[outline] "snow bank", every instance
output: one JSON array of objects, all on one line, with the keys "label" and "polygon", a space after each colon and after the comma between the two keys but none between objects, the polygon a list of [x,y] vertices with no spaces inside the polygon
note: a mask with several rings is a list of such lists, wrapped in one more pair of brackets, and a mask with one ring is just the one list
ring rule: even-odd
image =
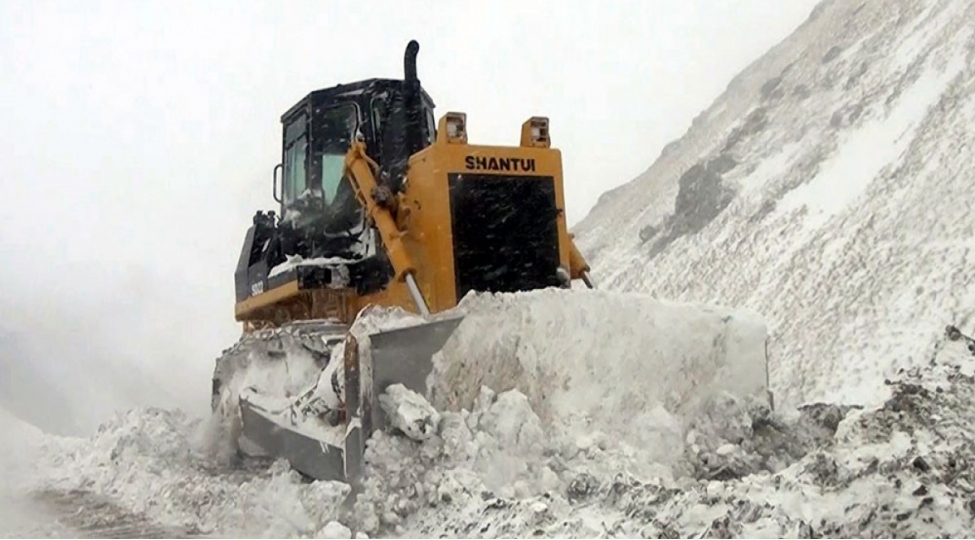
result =
[{"label": "snow bank", "polygon": [[643,448],[651,444],[662,422],[668,424],[671,416],[691,415],[707,400],[722,392],[763,396],[766,380],[764,323],[752,313],[713,306],[664,302],[645,295],[583,290],[545,290],[514,294],[471,294],[457,308],[467,316],[435,361],[432,401],[440,409],[471,409],[483,385],[499,393],[513,388],[523,393],[546,426],[572,426],[578,435],[590,437],[601,431],[612,441],[622,440]]},{"label": "snow bank", "polygon": [[472,411],[444,412],[438,435],[420,443],[404,438],[379,436],[367,455],[371,466],[365,493],[356,504],[359,527],[373,534],[467,537],[894,537],[971,536],[975,531],[975,473],[968,467],[975,430],[968,418],[975,414],[975,360],[963,344],[942,342],[932,363],[889,382],[892,398],[878,408],[867,410],[828,404],[811,404],[791,415],[783,415],[728,397],[712,401],[708,417],[697,421],[682,444],[672,447],[691,473],[638,479],[627,467],[628,463],[599,442],[587,447],[566,448],[564,442],[543,436],[540,420],[527,405],[528,399],[515,390],[498,395],[485,389]]},{"label": "snow bank", "polygon": [[941,340],[930,363],[889,380],[890,400],[870,410],[825,403],[810,404],[797,411],[771,411],[763,402],[720,393],[698,406],[698,414],[680,424],[660,406],[653,413],[658,452],[666,448],[668,458],[654,463],[637,447],[616,443],[623,434],[596,425],[586,434],[555,429],[536,412],[528,396],[515,388],[497,393],[482,386],[470,409],[434,411],[419,395],[395,389],[384,399],[404,420],[420,418],[429,429],[416,439],[378,433],[367,451],[367,477],[351,515],[341,509],[349,487],[335,482],[305,482],[283,463],[239,462],[230,467],[209,459],[202,443],[203,422],[178,412],[147,409],[131,411],[107,423],[89,440],[42,439],[39,449],[45,465],[35,481],[38,492],[109,498],[126,511],[184,533],[226,536],[347,537],[356,534],[420,537],[581,537],[786,537],[841,536],[845,537],[972,536],[975,532],[975,475],[969,466],[975,433],[975,359],[964,343]]}]

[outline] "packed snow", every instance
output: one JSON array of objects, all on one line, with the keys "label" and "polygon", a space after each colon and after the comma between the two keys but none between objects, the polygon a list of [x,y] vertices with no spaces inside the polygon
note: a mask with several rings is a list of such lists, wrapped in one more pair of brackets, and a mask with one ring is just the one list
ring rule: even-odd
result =
[{"label": "packed snow", "polygon": [[580,434],[592,434],[596,429],[618,434],[635,447],[646,446],[660,411],[678,415],[692,414],[700,401],[725,390],[737,395],[762,393],[767,383],[764,324],[755,313],[721,307],[667,302],[644,295],[575,289],[570,293],[554,289],[514,294],[471,294],[464,298],[457,310],[466,316],[437,359],[432,384],[433,403],[441,409],[471,408],[484,385],[499,392],[515,388],[529,398],[531,406],[548,425],[570,426]]}]

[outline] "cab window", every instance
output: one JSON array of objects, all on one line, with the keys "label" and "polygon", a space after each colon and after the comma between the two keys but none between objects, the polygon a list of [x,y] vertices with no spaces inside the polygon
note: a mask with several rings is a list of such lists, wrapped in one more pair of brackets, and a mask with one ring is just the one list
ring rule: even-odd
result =
[{"label": "cab window", "polygon": [[339,106],[329,107],[316,112],[316,145],[314,162],[318,164],[322,191],[326,204],[331,204],[335,197],[344,176],[344,169],[345,159],[354,139],[357,126],[357,108],[351,104],[344,104]]},{"label": "cab window", "polygon": [[426,114],[425,114],[427,126],[427,142],[431,145],[435,143],[436,137],[436,122],[433,111],[429,108],[425,108]]},{"label": "cab window", "polygon": [[305,117],[301,116],[286,126],[285,133],[285,140],[283,186],[283,201],[286,206],[302,194],[307,187],[306,163],[308,146],[307,123]]}]

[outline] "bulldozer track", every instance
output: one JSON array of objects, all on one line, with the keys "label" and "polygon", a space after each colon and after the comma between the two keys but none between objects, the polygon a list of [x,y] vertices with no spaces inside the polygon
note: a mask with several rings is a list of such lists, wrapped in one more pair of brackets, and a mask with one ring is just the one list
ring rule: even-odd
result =
[{"label": "bulldozer track", "polygon": [[57,522],[79,538],[204,538],[208,536],[197,530],[166,526],[155,522],[144,514],[128,511],[104,496],[83,490],[55,491],[34,492],[33,498],[52,514]]}]

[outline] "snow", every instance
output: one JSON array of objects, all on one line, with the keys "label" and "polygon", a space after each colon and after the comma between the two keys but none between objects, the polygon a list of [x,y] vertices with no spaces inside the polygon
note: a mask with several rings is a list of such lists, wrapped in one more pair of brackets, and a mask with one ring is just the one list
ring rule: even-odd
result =
[{"label": "snow", "polygon": [[[282,461],[270,467],[235,469],[213,460],[206,452],[203,420],[190,418],[180,412],[155,409],[136,409],[120,415],[102,425],[98,433],[88,439],[67,441],[53,438],[47,441],[31,492],[42,498],[70,495],[78,506],[93,506],[100,496],[108,496],[121,507],[101,519],[121,520],[120,512],[140,516],[144,527],[164,527],[171,531],[167,537],[215,533],[222,535],[288,537],[313,535],[335,515],[349,490],[347,485],[329,482],[306,483]],[[88,519],[97,523],[99,510],[89,511]]]},{"label": "snow", "polygon": [[[974,522],[966,506],[973,488],[967,481],[944,480],[968,473],[957,456],[974,434],[965,419],[971,412],[972,378],[952,375],[963,367],[972,368],[975,358],[958,343],[944,343],[932,366],[892,382],[893,398],[879,408],[860,410],[826,405],[804,409],[798,417],[778,416],[736,400],[714,402],[712,422],[701,422],[688,432],[687,443],[669,447],[678,457],[673,472],[683,467],[693,473],[640,480],[631,475],[626,457],[589,443],[566,451],[566,442],[541,431],[542,422],[527,405],[527,398],[515,390],[500,395],[484,390],[473,411],[444,412],[440,436],[420,443],[381,436],[370,452],[372,475],[356,510],[363,529],[375,535],[398,531],[415,536],[615,536],[657,535],[697,536],[786,537],[812,533],[841,536],[895,536],[947,534],[955,536],[970,534]],[[930,417],[941,418],[941,427],[931,425]]]},{"label": "snow", "polygon": [[763,159],[754,170],[743,179],[739,180],[743,185],[745,194],[758,191],[765,187],[774,179],[782,176],[794,163],[798,154],[802,147],[799,143],[791,143],[786,145],[774,154]]},{"label": "snow", "polygon": [[402,431],[407,437],[417,441],[429,439],[434,433],[440,421],[440,415],[422,396],[400,384],[394,384],[389,386],[383,394],[378,397],[390,427]]},{"label": "snow", "polygon": [[471,407],[483,384],[499,392],[515,388],[525,394],[545,422],[577,426],[584,433],[596,427],[612,426],[622,433],[643,433],[637,426],[649,421],[647,413],[659,406],[674,414],[690,413],[707,396],[726,390],[740,396],[760,392],[765,388],[765,325],[754,313],[715,306],[667,302],[645,295],[578,289],[567,292],[554,289],[512,294],[469,294],[457,308],[466,317],[435,360],[434,404],[441,408]]},{"label": "snow", "polygon": [[[797,411],[770,411],[765,403],[720,393],[700,405],[698,414],[681,422],[660,407],[648,411],[647,423],[657,427],[656,448],[618,444],[632,431],[605,421],[583,432],[543,420],[527,395],[515,389],[496,392],[482,385],[471,408],[438,411],[440,418],[420,440],[378,433],[367,451],[367,477],[351,514],[341,509],[349,487],[335,482],[304,482],[283,463],[231,468],[207,455],[203,422],[178,412],[153,409],[132,410],[113,419],[86,441],[43,437],[35,490],[44,493],[76,493],[80,505],[96,494],[111,496],[125,511],[172,531],[223,536],[325,537],[378,536],[631,536],[644,535],[778,537],[818,534],[830,536],[969,536],[975,527],[967,505],[975,496],[975,476],[965,464],[975,432],[968,419],[975,413],[975,358],[963,343],[940,340],[928,364],[890,380],[891,396],[880,408],[864,409],[818,403]],[[399,390],[391,392],[393,404],[429,415],[433,409],[420,396]],[[628,382],[595,380],[589,386],[595,391]],[[647,460],[655,451],[663,459]]]},{"label": "snow", "polygon": [[336,521],[331,521],[316,534],[315,538],[328,539],[349,539],[353,538],[351,530],[347,527]]},{"label": "snow", "polygon": [[346,265],[352,262],[346,259],[337,257],[320,257],[305,260],[301,255],[288,255],[285,262],[274,266],[269,272],[268,277],[271,278],[298,267],[330,267],[341,270],[345,270],[344,280],[348,281],[347,269]]},{"label": "snow", "polygon": [[839,151],[823,165],[821,170],[812,180],[793,190],[781,199],[773,218],[778,218],[801,208],[806,208],[805,225],[809,230],[818,230],[830,219],[857,201],[864,193],[870,184],[884,168],[895,168],[930,108],[944,92],[947,86],[966,66],[964,49],[960,49],[951,59],[946,69],[940,72],[932,68],[927,71],[895,102],[893,111],[884,118],[867,123],[852,133],[844,134],[839,144]]},{"label": "snow", "polygon": [[937,37],[956,14],[950,10],[940,10],[932,21],[928,19],[936,7],[935,3],[929,3],[921,14],[916,17],[917,27],[915,31],[908,33],[891,56],[897,62],[896,66],[907,70],[913,62],[929,47],[937,43]]}]

